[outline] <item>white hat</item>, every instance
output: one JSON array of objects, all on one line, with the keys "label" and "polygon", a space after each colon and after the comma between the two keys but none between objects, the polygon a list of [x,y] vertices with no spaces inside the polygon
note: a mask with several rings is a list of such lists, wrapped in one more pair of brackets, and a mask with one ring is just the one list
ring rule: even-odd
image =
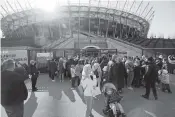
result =
[{"label": "white hat", "polygon": [[158,57],[162,59],[164,57],[162,55],[158,55],[160,56]]},{"label": "white hat", "polygon": [[106,65],[103,69],[103,71],[107,71],[107,67]]}]

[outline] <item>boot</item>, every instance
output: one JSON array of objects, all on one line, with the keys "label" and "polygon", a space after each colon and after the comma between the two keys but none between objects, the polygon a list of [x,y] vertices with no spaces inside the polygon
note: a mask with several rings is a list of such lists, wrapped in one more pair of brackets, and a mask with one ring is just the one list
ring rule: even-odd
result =
[{"label": "boot", "polygon": [[123,113],[122,112],[121,117],[126,117],[126,115],[127,114]]},{"label": "boot", "polygon": [[149,100],[149,97],[146,95],[141,95],[142,97],[148,100]]}]

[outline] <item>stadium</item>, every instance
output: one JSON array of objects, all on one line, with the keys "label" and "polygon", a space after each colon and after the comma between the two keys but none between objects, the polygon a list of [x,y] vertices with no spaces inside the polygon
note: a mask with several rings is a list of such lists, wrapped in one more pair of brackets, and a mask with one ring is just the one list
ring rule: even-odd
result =
[{"label": "stadium", "polygon": [[166,56],[174,53],[175,44],[175,40],[171,39],[155,38],[147,38],[148,33],[151,23],[151,22],[154,17],[154,11],[152,6],[150,6],[150,3],[143,4],[143,1],[103,1],[91,0],[81,3],[79,0],[76,4],[68,0],[63,5],[57,4],[53,12],[47,12],[42,9],[31,6],[33,5],[28,1],[26,1],[25,5],[23,5],[17,1],[13,3],[5,2],[4,5],[1,5],[2,16],[1,23],[1,27],[3,34],[4,38],[2,40],[2,47],[11,47],[11,45],[14,47],[24,46],[28,48],[43,49],[85,49],[90,47],[97,49],[117,49],[121,53],[127,53],[128,56],[140,56],[144,55],[149,56],[156,56],[160,54],[164,54]]}]

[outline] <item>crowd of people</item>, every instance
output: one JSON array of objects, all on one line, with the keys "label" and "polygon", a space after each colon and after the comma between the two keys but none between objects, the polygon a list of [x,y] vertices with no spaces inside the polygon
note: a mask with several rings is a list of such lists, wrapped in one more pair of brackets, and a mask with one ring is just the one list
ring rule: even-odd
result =
[{"label": "crowd of people", "polygon": [[[74,87],[79,87],[82,83],[83,91],[86,92],[86,91],[83,86],[84,86],[83,79],[88,76],[94,75],[97,81],[96,85],[101,92],[104,82],[110,82],[114,84],[117,89],[118,92],[121,93],[123,92],[122,88],[126,87],[130,90],[133,90],[133,86],[135,88],[143,87],[147,88],[145,94],[141,95],[144,98],[149,99],[150,89],[152,89],[155,99],[157,101],[158,97],[156,89],[156,84],[158,84],[157,88],[161,87],[162,92],[168,91],[168,93],[172,93],[169,83],[170,83],[170,79],[168,71],[168,67],[167,63],[165,59],[161,57],[155,59],[151,57],[148,58],[144,56],[140,57],[142,58],[136,57],[120,57],[116,55],[111,56],[113,57],[108,57],[104,55],[100,57],[92,57],[84,58],[86,57],[81,58],[77,57],[68,59],[68,60],[61,58],[60,58],[58,62],[54,60],[50,61],[48,65],[50,76],[52,79],[52,81],[56,81],[53,79],[58,77],[62,83],[64,80],[64,76],[69,77],[72,82],[72,89],[76,88]],[[92,81],[92,77],[90,81],[86,81],[88,85],[86,85],[92,88]],[[92,97],[87,98],[87,102],[91,104],[90,99],[92,102],[93,92],[91,95]],[[92,105],[89,105],[87,114],[92,109]],[[90,93],[88,93],[89,97]],[[89,117],[89,113],[88,116],[86,117]],[[83,70],[86,69],[88,70]]]},{"label": "crowd of people", "polygon": [[[60,82],[64,82],[65,78],[70,78],[72,90],[78,88],[85,100],[87,105],[86,117],[93,116],[91,112],[93,105],[93,99],[97,94],[96,90],[100,94],[101,94],[103,87],[105,83],[112,83],[116,88],[118,93],[123,94],[123,88],[126,87],[131,91],[135,88],[138,88],[142,86],[146,88],[145,94],[141,95],[144,99],[149,99],[150,89],[152,89],[156,101],[158,98],[156,87],[156,83],[158,84],[157,88],[161,88],[162,92],[168,91],[168,93],[172,93],[170,86],[170,80],[167,63],[162,57],[155,59],[151,57],[148,58],[144,56],[140,57],[121,57],[115,54],[111,57],[107,57],[105,54],[100,57],[77,57],[68,59],[60,57],[58,60],[54,59],[48,61],[48,70],[49,76],[54,83],[57,78]],[[1,104],[5,109],[7,113],[8,117],[23,117],[24,106],[24,102],[27,98],[27,89],[24,82],[27,78],[31,78],[32,84],[32,90],[33,92],[38,90],[36,86],[37,79],[39,76],[39,72],[36,67],[37,61],[31,60],[29,66],[23,65],[10,59],[3,62],[1,66],[2,71],[1,72]],[[124,111],[122,111],[123,117],[125,116]]]}]

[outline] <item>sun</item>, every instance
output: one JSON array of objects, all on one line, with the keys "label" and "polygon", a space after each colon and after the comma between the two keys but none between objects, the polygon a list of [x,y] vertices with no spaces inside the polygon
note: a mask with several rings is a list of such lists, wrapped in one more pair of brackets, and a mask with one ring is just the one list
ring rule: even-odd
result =
[{"label": "sun", "polygon": [[37,0],[36,7],[43,10],[47,12],[54,12],[55,9],[58,4],[59,3],[55,0]]}]

